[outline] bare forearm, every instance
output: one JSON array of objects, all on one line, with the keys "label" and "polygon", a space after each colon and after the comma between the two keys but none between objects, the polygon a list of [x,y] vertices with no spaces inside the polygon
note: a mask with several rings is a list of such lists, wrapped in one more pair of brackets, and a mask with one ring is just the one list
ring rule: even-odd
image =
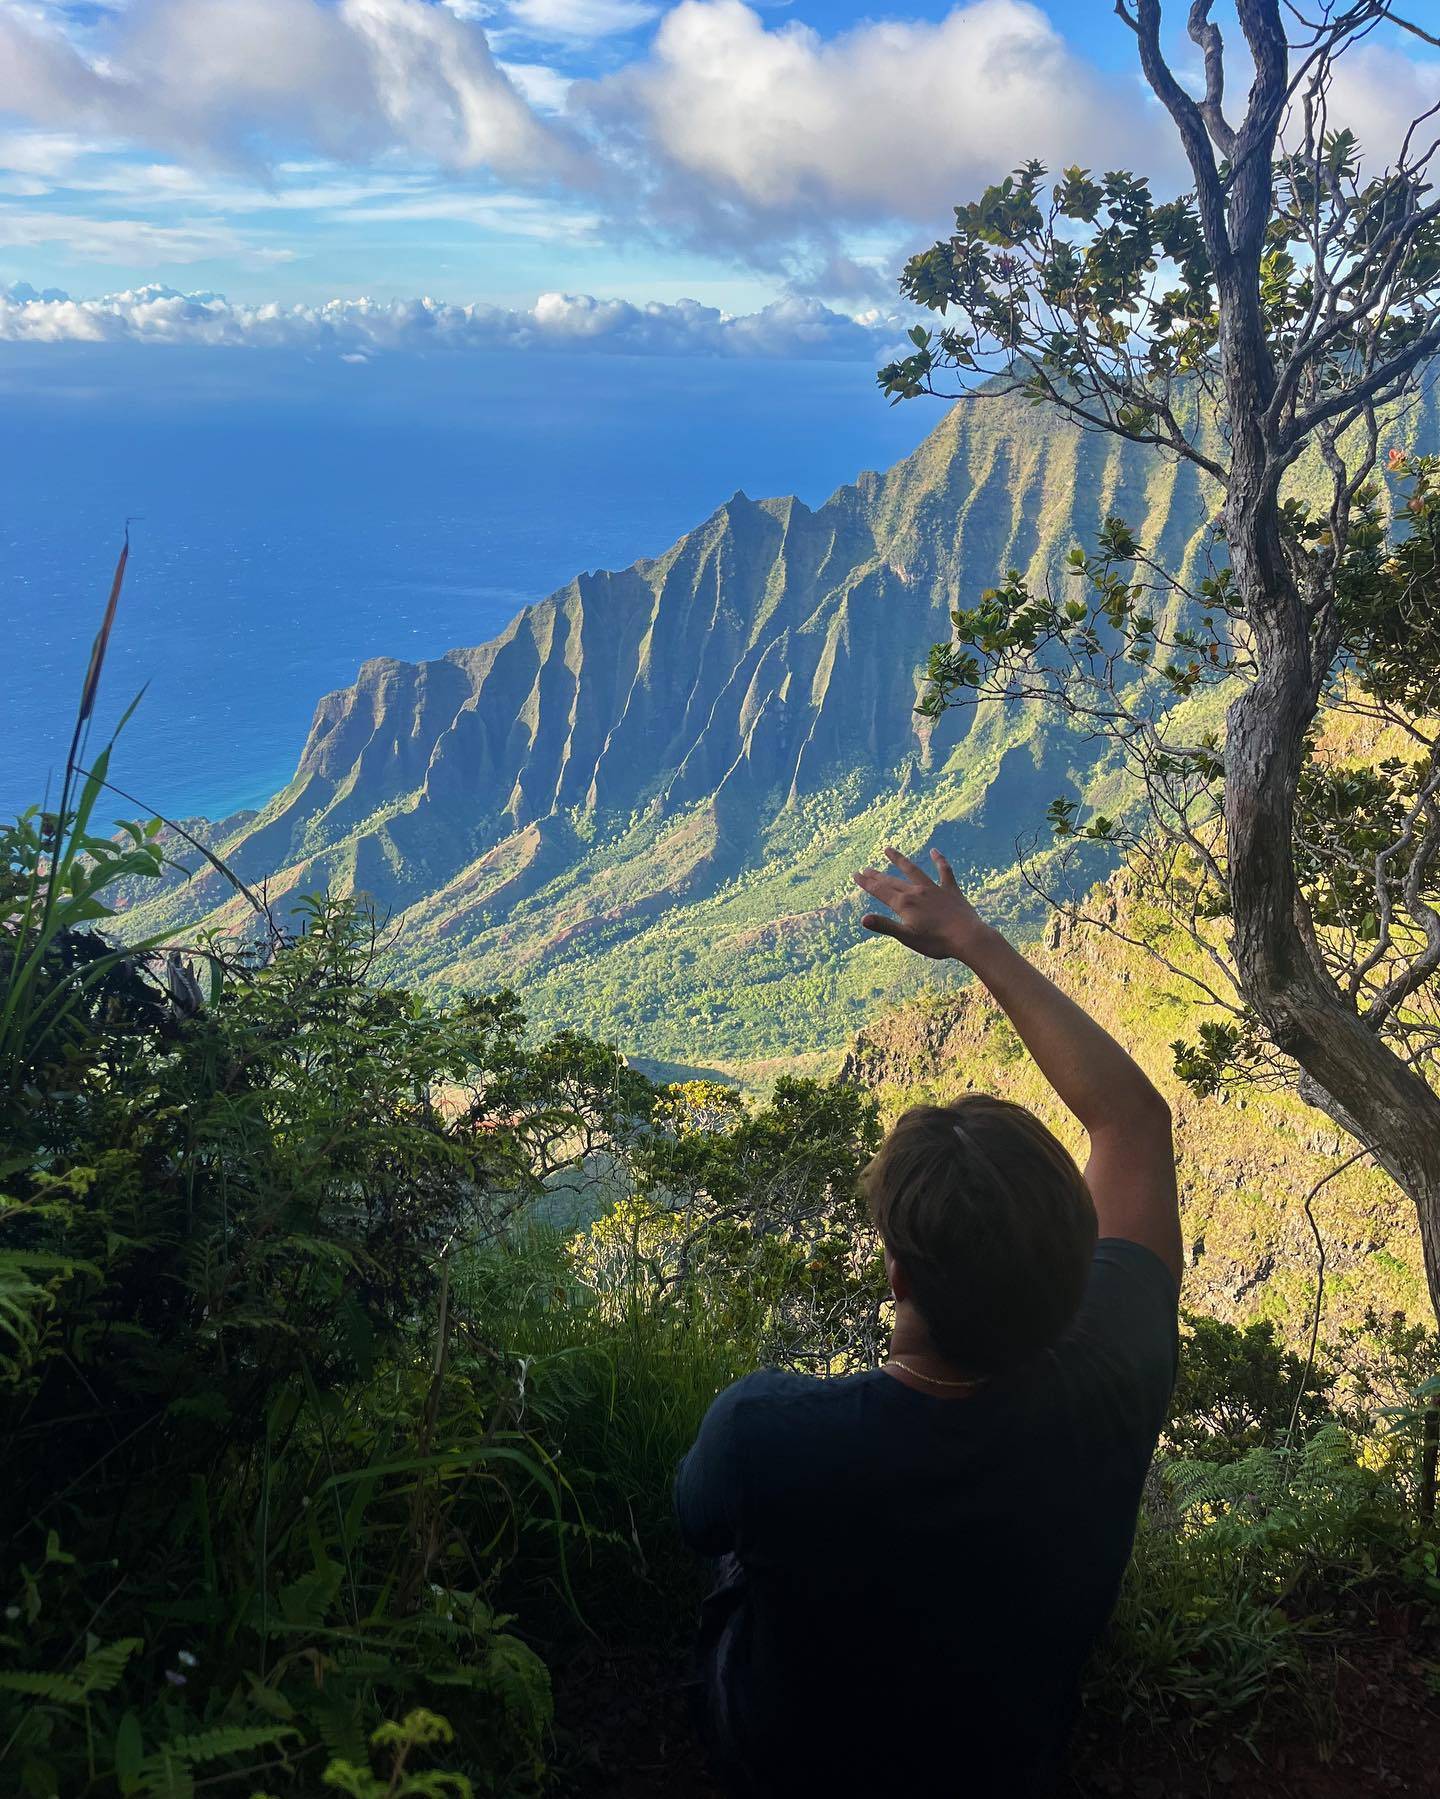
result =
[{"label": "bare forearm", "polygon": [[1170,1117],[1167,1104],[1134,1060],[1101,1026],[995,931],[985,928],[961,956],[1000,1004],[1054,1090],[1087,1131],[1091,1150],[1086,1172],[1102,1235],[1136,1241],[1156,1252],[1179,1282],[1183,1262]]},{"label": "bare forearm", "polygon": [[1115,1128],[1138,1116],[1155,1116],[1164,1113],[1164,1102],[1146,1075],[1116,1040],[996,931],[986,926],[966,945],[961,958],[998,1002],[1057,1095],[1092,1136],[1099,1129]]}]

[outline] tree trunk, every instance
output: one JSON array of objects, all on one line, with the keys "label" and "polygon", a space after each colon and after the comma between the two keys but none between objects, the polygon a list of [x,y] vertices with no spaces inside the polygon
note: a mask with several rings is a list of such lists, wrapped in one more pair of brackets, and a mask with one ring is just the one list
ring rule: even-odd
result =
[{"label": "tree trunk", "polygon": [[[1271,200],[1271,166],[1287,77],[1287,53],[1279,0],[1240,0],[1239,15],[1258,68],[1223,223],[1206,215],[1204,225],[1216,273],[1221,377],[1232,445],[1223,520],[1234,577],[1254,638],[1256,679],[1229,707],[1225,748],[1225,819],[1234,958],[1242,991],[1277,1047],[1299,1063],[1307,1095],[1365,1146],[1417,1207],[1430,1300],[1440,1318],[1440,1096],[1381,1041],[1338,988],[1313,948],[1294,858],[1295,803],[1305,749],[1335,645],[1312,640],[1312,624],[1284,553],[1279,488],[1290,459],[1269,438],[1265,419],[1277,379],[1260,297],[1260,263]],[[1198,184],[1207,187],[1206,167],[1192,153]]]},{"label": "tree trunk", "polygon": [[1317,708],[1308,628],[1283,574],[1262,587],[1263,550],[1244,528],[1231,532],[1232,559],[1256,634],[1257,679],[1230,707],[1226,737],[1226,821],[1233,952],[1242,991],[1277,1047],[1296,1061],[1305,1075],[1301,1091],[1367,1148],[1416,1206],[1431,1302],[1440,1318],[1440,1096],[1366,1025],[1317,960],[1300,923],[1301,900],[1294,862],[1294,804],[1304,740]]},{"label": "tree trunk", "polygon": [[[1230,453],[1223,521],[1235,586],[1254,639],[1255,680],[1230,707],[1225,744],[1225,824],[1233,955],[1242,992],[1273,1042],[1301,1066],[1305,1092],[1373,1153],[1417,1207],[1430,1297],[1440,1318],[1440,1097],[1379,1039],[1331,978],[1316,948],[1296,873],[1294,847],[1296,792],[1321,687],[1336,651],[1334,616],[1311,619],[1286,557],[1279,490],[1295,448],[1279,441],[1269,414],[1278,386],[1274,344],[1262,301],[1261,267],[1272,210],[1275,149],[1286,108],[1294,104],[1282,0],[1234,0],[1255,73],[1244,118],[1235,133],[1223,121],[1214,65],[1219,43],[1207,36],[1208,5],[1198,4],[1191,11],[1190,36],[1205,49],[1207,91],[1203,104],[1178,82],[1164,56],[1160,0],[1136,0],[1133,17],[1146,81],[1173,118],[1195,180],[1195,207],[1214,273],[1218,315],[1218,356]],[[1211,139],[1220,145],[1226,168],[1218,166]]]}]

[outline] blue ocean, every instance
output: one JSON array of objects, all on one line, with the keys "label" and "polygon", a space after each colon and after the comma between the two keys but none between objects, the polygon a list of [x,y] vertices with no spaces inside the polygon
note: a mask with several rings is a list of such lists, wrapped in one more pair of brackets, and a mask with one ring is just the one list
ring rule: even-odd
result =
[{"label": "blue ocean", "polygon": [[938,422],[935,406],[887,407],[867,365],[532,355],[379,360],[360,365],[281,352],[64,345],[0,348],[0,606],[5,674],[0,687],[0,812],[13,813],[57,784],[85,666],[127,520],[133,546],[92,740],[92,752],[138,692],[145,694],[116,751],[112,777],[154,811],[215,816],[263,800],[290,776],[319,695],[349,682],[367,656],[424,657],[491,637],[517,610],[582,571],[658,553],[740,488],[754,497],[793,491],[814,505],[863,468],[885,468]]}]

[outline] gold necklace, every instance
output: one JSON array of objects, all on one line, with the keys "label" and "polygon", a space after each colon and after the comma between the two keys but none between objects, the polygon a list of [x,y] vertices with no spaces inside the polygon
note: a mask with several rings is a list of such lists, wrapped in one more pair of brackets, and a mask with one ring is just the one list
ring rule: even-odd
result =
[{"label": "gold necklace", "polygon": [[901,1358],[891,1356],[885,1365],[898,1367],[915,1378],[939,1386],[959,1388],[974,1388],[985,1385],[985,1377],[952,1380],[929,1375],[913,1367]]}]

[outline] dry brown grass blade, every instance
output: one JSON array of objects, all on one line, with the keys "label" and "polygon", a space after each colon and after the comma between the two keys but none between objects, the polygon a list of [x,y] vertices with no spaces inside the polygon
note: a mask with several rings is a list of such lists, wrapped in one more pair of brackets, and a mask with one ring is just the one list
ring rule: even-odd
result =
[{"label": "dry brown grass blade", "polygon": [[100,629],[94,641],[78,708],[61,789],[59,808],[54,817],[50,873],[47,883],[45,912],[48,917],[54,901],[56,868],[69,811],[77,765],[87,733],[87,724],[92,714],[109,641],[115,618],[130,547],[127,522],[122,547],[114,573],[108,601]]},{"label": "dry brown grass blade", "polygon": [[94,641],[80,701],[77,726],[83,726],[92,713],[110,637],[113,627],[130,548],[127,527],[124,540],[117,562],[107,605],[100,629]]}]

